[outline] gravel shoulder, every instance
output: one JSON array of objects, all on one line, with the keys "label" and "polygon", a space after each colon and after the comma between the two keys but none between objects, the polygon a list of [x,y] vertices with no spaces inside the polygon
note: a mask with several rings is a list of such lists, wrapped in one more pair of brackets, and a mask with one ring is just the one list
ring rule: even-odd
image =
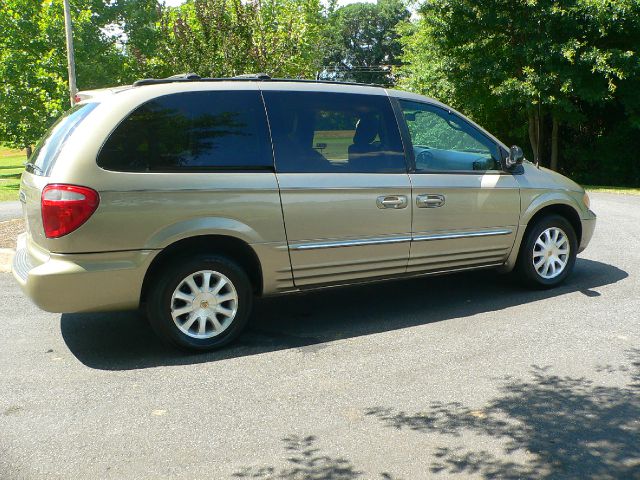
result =
[{"label": "gravel shoulder", "polygon": [[24,219],[15,219],[6,221],[0,222],[0,248],[5,249],[15,249],[17,236],[25,231]]},{"label": "gravel shoulder", "polygon": [[0,272],[10,272],[13,256],[15,249],[17,236],[25,230],[24,219],[15,219],[6,221],[0,222]]}]

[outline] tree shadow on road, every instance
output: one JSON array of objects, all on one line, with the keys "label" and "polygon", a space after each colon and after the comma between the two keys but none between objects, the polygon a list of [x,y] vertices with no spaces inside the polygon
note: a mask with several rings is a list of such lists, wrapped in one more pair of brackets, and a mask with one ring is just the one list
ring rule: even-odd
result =
[{"label": "tree shadow on road", "polygon": [[[376,407],[368,410],[367,415],[374,417],[390,428],[459,437],[468,433],[500,439],[503,451],[499,456],[485,450],[474,450],[462,445],[458,448],[436,447],[430,469],[431,475],[474,474],[487,479],[550,479],[572,478],[581,479],[640,479],[640,348],[627,351],[631,366],[619,368],[631,375],[630,382],[624,387],[599,386],[584,378],[561,377],[553,374],[548,367],[533,366],[530,379],[505,378],[500,389],[500,395],[478,410],[458,403],[432,403],[425,411],[412,414],[386,407]],[[516,452],[527,455],[528,460],[509,459]]]},{"label": "tree shadow on road", "polygon": [[272,466],[250,467],[243,467],[232,475],[233,478],[256,479],[277,479],[281,480],[306,479],[319,479],[350,480],[360,478],[362,473],[356,470],[352,463],[343,458],[330,456],[322,453],[315,445],[317,438],[313,436],[302,437],[298,436],[291,436],[283,439],[287,453],[287,467],[277,468]]},{"label": "tree shadow on road", "polygon": [[[365,478],[363,472],[357,470],[351,462],[341,457],[335,457],[325,454],[316,445],[318,439],[314,436],[307,436],[303,437],[294,435],[283,439],[287,453],[286,466],[282,467],[266,466],[254,466],[244,467],[233,473],[232,478],[247,479],[278,480],[352,480]],[[400,480],[386,472],[379,475],[380,480]]]},{"label": "tree shadow on road", "polygon": [[204,354],[186,354],[164,346],[155,336],[148,325],[133,312],[94,314],[64,314],[61,318],[61,331],[68,348],[81,362],[92,368],[107,370],[122,370],[146,368],[162,365],[181,365],[217,361],[285,349],[298,349],[303,353],[312,353],[327,346],[332,341],[389,331],[506,309],[515,306],[581,291],[586,302],[601,294],[595,289],[623,280],[629,275],[615,266],[579,258],[574,273],[567,283],[553,290],[541,291],[526,290],[514,283],[511,277],[503,277],[490,270],[436,277],[429,277],[330,290],[302,295],[293,295],[263,299],[257,302],[249,328],[235,343],[223,350]]}]

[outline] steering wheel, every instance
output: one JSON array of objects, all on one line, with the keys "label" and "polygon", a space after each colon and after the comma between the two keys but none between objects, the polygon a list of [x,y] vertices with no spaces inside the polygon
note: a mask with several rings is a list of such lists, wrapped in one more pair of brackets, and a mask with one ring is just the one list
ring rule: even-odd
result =
[{"label": "steering wheel", "polygon": [[430,164],[434,157],[432,152],[426,149],[418,153],[415,159],[416,167],[421,168],[425,168],[423,169],[429,168],[429,164]]}]

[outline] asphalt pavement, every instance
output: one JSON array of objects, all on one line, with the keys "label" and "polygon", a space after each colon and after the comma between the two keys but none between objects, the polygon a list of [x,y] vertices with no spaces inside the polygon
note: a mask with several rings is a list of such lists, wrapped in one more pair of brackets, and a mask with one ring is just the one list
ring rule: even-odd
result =
[{"label": "asphalt pavement", "polygon": [[0,222],[22,217],[22,212],[21,203],[18,201],[4,201],[0,203]]},{"label": "asphalt pavement", "polygon": [[367,479],[398,480],[460,478],[541,479],[640,478],[640,196],[592,194],[592,209],[600,216],[592,244],[578,259],[573,277],[564,285],[552,291],[528,291],[516,285],[511,277],[479,272],[395,282],[258,301],[250,329],[235,346],[209,355],[185,355],[164,347],[135,313],[58,315],[41,312],[26,299],[8,274],[0,274],[0,479]]}]

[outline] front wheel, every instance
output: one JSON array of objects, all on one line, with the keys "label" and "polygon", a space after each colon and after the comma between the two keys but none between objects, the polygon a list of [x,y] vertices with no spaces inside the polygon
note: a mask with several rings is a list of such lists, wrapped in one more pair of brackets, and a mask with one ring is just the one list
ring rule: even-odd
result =
[{"label": "front wheel", "polygon": [[236,263],[225,257],[212,255],[198,255],[193,257],[178,258],[165,267],[150,286],[149,300],[147,304],[148,318],[153,329],[163,339],[181,348],[204,351],[219,348],[235,339],[246,325],[251,309],[253,296],[250,282],[245,272]]},{"label": "front wheel", "polygon": [[577,240],[575,232],[571,224],[564,217],[557,215],[551,215],[538,220],[528,231],[522,243],[518,261],[517,269],[522,279],[530,286],[538,288],[552,288],[563,282],[570,274],[574,268],[577,251]]}]

